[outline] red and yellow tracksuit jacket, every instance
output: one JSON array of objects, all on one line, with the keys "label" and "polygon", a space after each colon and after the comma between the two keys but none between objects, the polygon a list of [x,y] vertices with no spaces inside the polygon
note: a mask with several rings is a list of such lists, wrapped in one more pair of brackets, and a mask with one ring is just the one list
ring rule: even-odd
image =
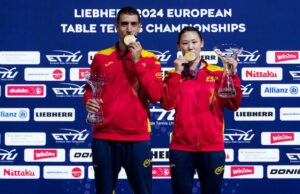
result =
[{"label": "red and yellow tracksuit jacket", "polygon": [[[91,67],[91,75],[95,72],[105,76],[107,81],[101,94],[101,97],[103,101],[102,107],[104,116],[104,120],[102,124],[93,127],[93,137],[97,139],[101,139],[121,141],[141,141],[150,139],[150,129],[148,101],[155,102],[161,99],[162,93],[162,85],[161,68],[160,63],[157,58],[153,53],[144,50],[142,51],[140,60],[135,64],[131,61],[131,53],[126,53],[117,47],[107,48],[109,49],[102,50],[95,54]],[[84,105],[92,96],[91,89],[87,83],[86,86],[86,90],[83,99]]]},{"label": "red and yellow tracksuit jacket", "polygon": [[224,150],[224,141],[223,137],[224,125],[224,117],[223,108],[226,107],[232,110],[236,110],[240,107],[242,96],[240,81],[237,75],[233,75],[233,82],[237,93],[235,97],[233,98],[226,99],[218,97],[217,93],[223,73],[223,68],[211,65],[202,60],[201,63],[204,63],[204,68],[199,69],[195,77],[190,79],[183,78],[181,74],[169,72],[169,75],[165,78],[163,90],[162,107],[168,110],[175,108],[176,111],[174,121],[174,127],[172,135],[170,149],[195,152],[218,151]]}]

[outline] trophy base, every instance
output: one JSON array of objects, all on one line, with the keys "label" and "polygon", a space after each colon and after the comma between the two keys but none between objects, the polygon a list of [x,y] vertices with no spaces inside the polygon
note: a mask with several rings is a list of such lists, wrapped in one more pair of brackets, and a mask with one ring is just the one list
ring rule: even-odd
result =
[{"label": "trophy base", "polygon": [[103,120],[103,117],[102,117],[95,115],[88,115],[86,119],[86,122],[91,125],[97,125],[102,124]]},{"label": "trophy base", "polygon": [[223,89],[218,91],[218,96],[220,96],[222,98],[232,98],[236,96],[236,91],[231,89]]}]

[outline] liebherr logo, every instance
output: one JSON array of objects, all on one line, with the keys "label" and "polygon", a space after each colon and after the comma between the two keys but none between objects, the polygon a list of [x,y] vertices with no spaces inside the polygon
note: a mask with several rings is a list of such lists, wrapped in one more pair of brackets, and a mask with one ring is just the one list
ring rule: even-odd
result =
[{"label": "liebherr logo", "polygon": [[226,129],[225,131],[224,138],[224,142],[227,143],[250,143],[253,138],[255,134],[254,134],[252,129],[245,132],[246,131],[235,129]]},{"label": "liebherr logo", "polygon": [[85,85],[86,84],[80,85],[82,86],[76,84],[68,83],[61,83],[61,85],[67,86],[65,87],[60,87],[52,88],[52,89],[56,95],[56,97],[82,97],[85,91],[84,87]]},{"label": "liebherr logo", "polygon": [[152,52],[157,56],[158,60],[162,63],[160,64],[167,64],[168,62],[168,61],[172,55],[168,53],[170,53],[170,51],[168,50],[163,52],[154,50],[149,50],[147,51]]},{"label": "liebherr logo", "polygon": [[89,135],[89,134],[86,129],[80,131],[73,129],[61,129],[59,130],[64,132],[58,133],[52,133],[53,138],[55,139],[57,143],[84,143],[85,141]]},{"label": "liebherr logo", "polygon": [[13,149],[9,151],[4,149],[0,149],[0,162],[13,162],[16,158],[18,155],[18,153],[16,153],[16,149]]},{"label": "liebherr logo", "polygon": [[53,51],[58,53],[59,54],[50,55],[46,55],[46,57],[50,63],[51,64],[78,64],[81,58],[82,58],[81,51],[76,51],[78,52],[73,53],[69,51],[61,50],[55,50]]},{"label": "liebherr logo", "polygon": [[8,81],[15,80],[13,79],[17,76],[18,72],[17,70],[16,72],[16,67],[14,67],[10,69],[4,68],[5,67],[0,67],[0,80],[4,81]]}]

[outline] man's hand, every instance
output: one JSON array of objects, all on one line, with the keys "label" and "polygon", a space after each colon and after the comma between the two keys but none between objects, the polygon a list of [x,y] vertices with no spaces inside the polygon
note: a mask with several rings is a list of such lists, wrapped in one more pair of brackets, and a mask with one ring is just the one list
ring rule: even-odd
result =
[{"label": "man's hand", "polygon": [[131,51],[132,55],[131,58],[134,63],[137,63],[141,57],[142,47],[140,43],[141,42],[136,41],[138,42],[134,42],[132,43],[128,46],[130,51]]}]

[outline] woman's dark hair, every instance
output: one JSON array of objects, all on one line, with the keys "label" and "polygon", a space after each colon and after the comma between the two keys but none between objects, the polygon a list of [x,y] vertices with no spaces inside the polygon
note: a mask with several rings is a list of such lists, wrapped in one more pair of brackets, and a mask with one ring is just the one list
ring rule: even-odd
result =
[{"label": "woman's dark hair", "polygon": [[179,44],[182,34],[184,34],[186,32],[196,32],[198,35],[201,41],[202,40],[203,40],[202,36],[198,29],[192,26],[189,26],[185,27],[179,32],[177,44]]},{"label": "woman's dark hair", "polygon": [[124,8],[120,9],[117,15],[117,23],[119,23],[120,17],[122,14],[135,15],[139,16],[138,17],[138,21],[140,24],[140,16],[138,12],[135,8],[131,7],[122,7]]}]

